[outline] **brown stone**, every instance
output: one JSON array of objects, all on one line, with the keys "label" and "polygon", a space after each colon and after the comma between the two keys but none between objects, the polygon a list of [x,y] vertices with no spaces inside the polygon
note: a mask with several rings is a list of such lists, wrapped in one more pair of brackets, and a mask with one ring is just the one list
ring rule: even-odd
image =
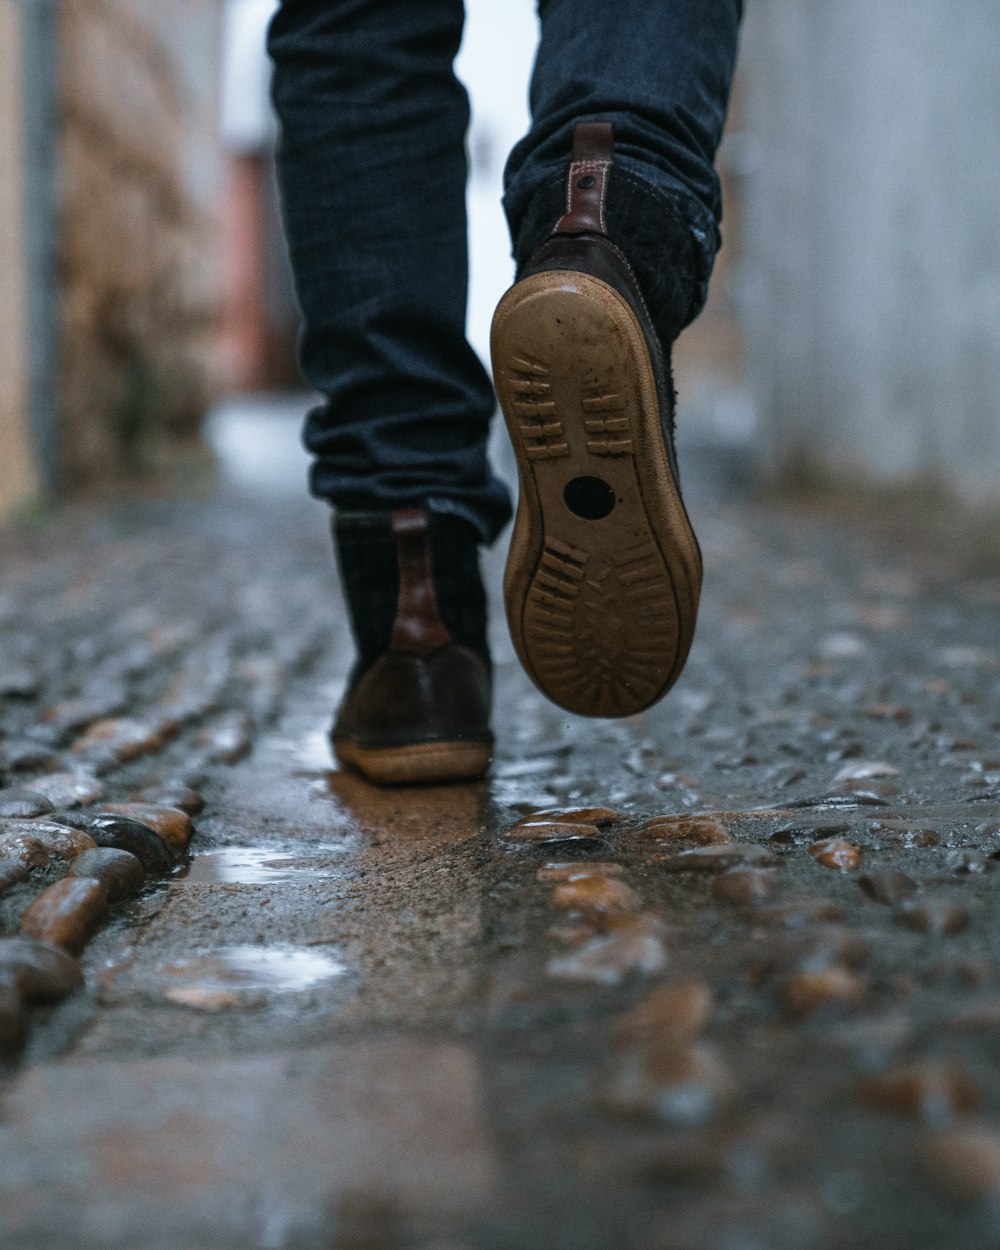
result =
[{"label": "brown stone", "polygon": [[865,994],[865,984],[857,975],[842,967],[833,965],[816,971],[801,971],[790,977],[785,986],[784,997],[786,1008],[793,1017],[801,1018],[828,1007],[852,1008],[860,1004]]},{"label": "brown stone", "polygon": [[207,758],[212,763],[234,764],[248,755],[252,746],[253,722],[245,713],[237,712],[221,717],[201,730],[196,739],[196,744],[205,750]]},{"label": "brown stone", "polygon": [[704,1123],[712,1117],[732,1094],[734,1086],[731,1076],[714,1048],[704,1043],[685,1044],[668,1037],[655,1037],[646,1042],[630,1048],[616,1058],[614,1070],[604,1089],[604,1101],[618,1111],[651,1115],[668,1124],[682,1126]]},{"label": "brown stone", "polygon": [[78,961],[64,951],[53,946],[24,937],[0,939],[0,984],[12,985],[23,998],[29,1001],[53,1001],[64,997],[84,983]]},{"label": "brown stone", "polygon": [[770,866],[777,862],[773,854],[766,848],[757,844],[730,842],[724,845],[712,845],[685,850],[663,860],[661,866],[667,873],[696,872],[722,872],[739,865]]},{"label": "brown stone", "polygon": [[618,878],[624,876],[624,868],[617,863],[596,861],[578,862],[550,862],[543,865],[536,871],[536,879],[543,883],[573,881],[596,876]]},{"label": "brown stone", "polygon": [[620,1041],[631,1042],[653,1037],[670,1038],[677,1042],[691,1041],[709,1025],[714,1011],[714,995],[707,983],[694,981],[665,986],[653,991],[622,1017],[616,1027],[616,1036]]},{"label": "brown stone", "polygon": [[596,825],[587,823],[579,823],[544,821],[525,821],[517,824],[509,830],[507,836],[518,841],[534,842],[544,842],[562,839],[600,838],[600,831]]},{"label": "brown stone", "polygon": [[533,812],[524,818],[525,822],[549,821],[554,823],[585,824],[601,827],[618,823],[623,820],[622,814],[606,807],[554,807]]},{"label": "brown stone", "polygon": [[551,902],[554,906],[568,910],[599,913],[624,913],[637,911],[641,901],[632,889],[622,881],[597,874],[559,883],[553,892]]},{"label": "brown stone", "polygon": [[72,863],[69,872],[70,876],[95,879],[103,886],[109,903],[114,904],[133,896],[142,889],[145,878],[145,870],[137,857],[126,851],[110,847],[96,847],[85,852]]},{"label": "brown stone", "polygon": [[908,928],[933,936],[952,936],[965,930],[969,923],[969,913],[965,908],[954,905],[944,900],[930,900],[919,902],[913,900],[903,903],[896,911],[894,917],[896,922]]},{"label": "brown stone", "polygon": [[935,1123],[952,1119],[956,1113],[973,1109],[980,1101],[979,1089],[965,1072],[951,1065],[929,1062],[900,1066],[866,1078],[860,1083],[859,1094],[866,1104],[877,1109],[913,1115]]},{"label": "brown stone", "polygon": [[51,859],[69,861],[96,845],[89,835],[72,827],[41,819],[37,820],[0,820],[0,854],[9,855],[16,858],[23,853],[26,862],[33,866],[43,866]]},{"label": "brown stone", "polygon": [[103,886],[96,879],[67,877],[45,888],[31,903],[21,918],[21,930],[23,934],[65,949],[75,954],[82,950],[92,933],[107,917],[107,900]]},{"label": "brown stone", "polygon": [[1000,1195],[1000,1133],[993,1126],[984,1124],[968,1124],[928,1137],[922,1145],[921,1152],[925,1166],[930,1177],[945,1194],[961,1202],[973,1202]]},{"label": "brown stone", "polygon": [[644,822],[642,829],[647,836],[667,840],[692,843],[696,846],[707,846],[731,844],[732,839],[724,823],[716,815],[694,816],[683,814],[675,814],[654,817]]},{"label": "brown stone", "polygon": [[7,1058],[16,1053],[24,1041],[27,1030],[27,1017],[19,994],[12,986],[0,984],[0,1058]]},{"label": "brown stone", "polygon": [[152,724],[128,718],[114,718],[96,721],[73,745],[74,753],[93,757],[93,766],[101,773],[114,764],[125,763],[149,754],[157,753],[165,744],[167,737],[164,725]]},{"label": "brown stone", "polygon": [[105,813],[122,816],[140,823],[151,829],[173,848],[175,852],[182,853],[187,849],[192,833],[192,823],[189,814],[177,808],[167,807],[144,803],[103,804],[100,810]]},{"label": "brown stone", "polygon": [[205,801],[200,792],[185,786],[168,784],[163,786],[150,786],[142,791],[140,797],[141,801],[163,807],[177,808],[192,816],[198,815],[205,808]]},{"label": "brown stone", "polygon": [[571,950],[550,960],[547,966],[547,974],[555,979],[586,984],[615,985],[633,975],[654,975],[663,969],[667,959],[661,924],[649,916],[628,916],[624,923],[607,932],[585,940]]},{"label": "brown stone", "polygon": [[813,843],[809,848],[810,855],[821,866],[843,872],[855,871],[861,864],[861,851],[859,847],[840,838],[829,838]]},{"label": "brown stone", "polygon": [[101,800],[104,794],[104,789],[98,781],[88,774],[62,772],[49,774],[32,781],[32,791],[48,798],[56,808],[70,808],[88,806]]},{"label": "brown stone", "polygon": [[776,874],[771,870],[748,867],[730,869],[716,877],[713,883],[713,892],[720,900],[742,906],[756,906],[766,902],[773,896],[776,888]]},{"label": "brown stone", "polygon": [[[19,858],[5,857],[0,857],[0,894],[27,880],[30,874],[30,867]],[[41,856],[41,847],[38,852]]]},{"label": "brown stone", "polygon": [[897,870],[889,870],[881,873],[862,876],[858,881],[859,886],[875,901],[894,906],[906,899],[916,891],[918,883],[904,873]]}]

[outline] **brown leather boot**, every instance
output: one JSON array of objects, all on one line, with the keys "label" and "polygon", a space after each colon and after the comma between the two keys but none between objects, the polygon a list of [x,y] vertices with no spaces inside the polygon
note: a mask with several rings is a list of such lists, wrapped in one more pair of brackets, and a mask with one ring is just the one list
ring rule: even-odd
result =
[{"label": "brown leather boot", "polygon": [[513,641],[526,670],[545,695],[567,710],[583,715],[617,717],[639,712],[661,698],[680,675],[693,638],[702,574],[700,552],[680,495],[673,443],[673,390],[669,367],[630,265],[606,232],[605,203],[614,135],[610,123],[579,123],[576,128],[565,212],[496,309],[491,340],[495,386],[518,461],[520,496],[505,577],[506,606]]},{"label": "brown leather boot", "polygon": [[485,614],[473,528],[454,518],[432,516],[418,508],[385,513],[339,516],[335,521],[336,545],[359,658],[331,732],[337,759],[379,784],[407,784],[466,780],[481,776],[489,766],[494,741],[490,728],[491,676],[485,641]]}]

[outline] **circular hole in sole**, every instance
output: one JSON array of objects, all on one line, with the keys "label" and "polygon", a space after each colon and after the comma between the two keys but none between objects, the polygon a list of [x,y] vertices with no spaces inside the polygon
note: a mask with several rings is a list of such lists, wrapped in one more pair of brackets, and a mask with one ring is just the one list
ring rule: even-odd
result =
[{"label": "circular hole in sole", "polygon": [[578,517],[588,520],[598,520],[610,515],[616,504],[615,494],[611,487],[601,479],[589,476],[582,476],[572,479],[565,488],[563,497],[567,507]]}]

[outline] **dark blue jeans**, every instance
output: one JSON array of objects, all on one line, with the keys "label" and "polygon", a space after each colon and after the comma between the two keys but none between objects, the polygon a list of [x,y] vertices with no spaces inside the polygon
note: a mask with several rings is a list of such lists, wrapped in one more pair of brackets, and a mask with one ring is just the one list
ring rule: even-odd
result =
[{"label": "dark blue jeans", "polygon": [[[315,457],[311,490],[340,509],[379,510],[417,504],[471,520],[486,542],[494,538],[511,513],[506,490],[489,469],[485,442],[495,403],[489,379],[465,338],[467,248],[465,211],[467,95],[452,71],[465,17],[462,0],[284,0],[269,29],[269,50],[274,63],[273,98],[281,124],[279,168],[289,249],[304,321],[300,360],[306,378],[325,399],[306,420],[305,443]],[[609,232],[631,259],[666,346],[700,309],[719,239],[720,193],[714,166],[735,60],[741,0],[540,0],[541,39],[531,85],[532,127],[507,162],[504,201],[517,259],[522,264],[559,217],[575,121],[591,118],[614,122],[616,163],[608,193]]]}]

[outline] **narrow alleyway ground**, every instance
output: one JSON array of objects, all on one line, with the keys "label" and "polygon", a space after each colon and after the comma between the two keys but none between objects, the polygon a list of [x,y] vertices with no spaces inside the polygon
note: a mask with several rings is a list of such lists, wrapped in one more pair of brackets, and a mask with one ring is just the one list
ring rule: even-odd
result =
[{"label": "narrow alleyway ground", "polygon": [[[854,1250],[985,1250],[1000,1245],[1000,636],[1000,564],[961,535],[946,543],[880,509],[754,500],[716,474],[692,472],[691,507],[708,574],[693,658],[675,691],[654,711],[622,724],[575,720],[546,703],[519,670],[495,611],[497,763],[478,785],[381,791],[333,769],[324,736],[350,660],[322,507],[300,499],[297,464],[274,467],[211,495],[73,512],[0,539],[2,732],[0,826],[0,1244],[7,1250]],[[189,854],[157,867],[98,924],[84,925],[77,893],[25,916],[87,850],[57,826],[92,821],[103,805],[142,801],[130,814],[184,846],[184,808],[194,819]],[[26,975],[19,929],[52,935],[56,923],[72,929],[86,982],[54,1003],[65,966]],[[500,551],[487,559],[494,589],[503,563]]]}]

